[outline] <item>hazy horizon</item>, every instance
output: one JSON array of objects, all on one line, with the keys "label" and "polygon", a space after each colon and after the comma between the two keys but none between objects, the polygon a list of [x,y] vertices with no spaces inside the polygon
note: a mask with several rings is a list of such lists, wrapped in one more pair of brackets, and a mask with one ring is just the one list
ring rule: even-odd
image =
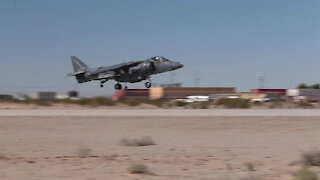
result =
[{"label": "hazy horizon", "polygon": [[[1,56],[0,65],[0,94],[6,94],[29,93],[37,91],[56,91],[60,93],[65,93],[70,90],[78,90],[82,96],[101,95],[111,95],[113,91],[114,81],[107,82],[102,90],[97,81],[78,85],[74,78],[63,78],[66,74],[72,72],[70,56],[76,56],[92,67],[113,65],[124,61],[141,60],[159,55],[184,64],[184,68],[173,72],[153,76],[153,82],[159,84],[174,82],[180,82],[185,86],[201,86],[236,87],[238,91],[248,91],[259,86],[259,77],[265,77],[264,88],[294,88],[300,83],[314,84],[319,83],[320,51],[320,1],[310,0],[305,1],[293,0],[265,0],[257,1],[251,0],[231,1],[219,0],[214,1],[206,0],[201,1],[185,0],[164,0],[160,1],[150,0],[121,1],[115,0],[110,1],[98,0],[91,1],[79,0],[50,0],[46,1],[36,0],[25,1],[17,0],[6,0],[0,2],[0,52]],[[144,88],[143,83],[129,84],[129,88]]]}]

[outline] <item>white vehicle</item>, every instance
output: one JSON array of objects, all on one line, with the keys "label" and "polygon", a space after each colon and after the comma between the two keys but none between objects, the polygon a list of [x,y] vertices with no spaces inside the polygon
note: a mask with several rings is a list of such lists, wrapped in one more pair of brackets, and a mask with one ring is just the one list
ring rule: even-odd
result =
[{"label": "white vehicle", "polygon": [[268,98],[254,98],[256,99],[252,99],[251,102],[268,102],[272,99]]},{"label": "white vehicle", "polygon": [[209,100],[209,96],[187,96],[187,100],[190,102],[208,102]]},{"label": "white vehicle", "polygon": [[226,98],[231,99],[239,99],[239,96],[229,96]]},{"label": "white vehicle", "polygon": [[189,103],[195,102],[189,99],[174,99],[176,100],[172,100],[172,102],[176,102],[179,101]]}]

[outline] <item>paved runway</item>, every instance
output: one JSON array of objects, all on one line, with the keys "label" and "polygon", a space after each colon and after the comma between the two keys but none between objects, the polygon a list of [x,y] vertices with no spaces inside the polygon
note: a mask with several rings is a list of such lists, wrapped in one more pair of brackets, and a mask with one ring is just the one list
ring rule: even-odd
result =
[{"label": "paved runway", "polygon": [[83,110],[37,110],[0,110],[0,117],[10,116],[25,117],[23,116],[32,117],[51,117],[60,116],[99,117],[140,117],[144,118],[149,117],[177,118],[192,117],[203,117],[201,118],[210,117],[320,117],[320,109],[128,109],[106,110],[97,110],[93,109]]}]

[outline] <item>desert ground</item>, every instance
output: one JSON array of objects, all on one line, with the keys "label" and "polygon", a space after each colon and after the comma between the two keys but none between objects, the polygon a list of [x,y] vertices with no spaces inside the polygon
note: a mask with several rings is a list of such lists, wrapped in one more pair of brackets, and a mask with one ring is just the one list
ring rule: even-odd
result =
[{"label": "desert ground", "polygon": [[[103,179],[118,180],[151,179],[234,180],[240,180],[246,177],[257,177],[267,180],[292,180],[292,174],[302,166],[299,162],[302,153],[308,151],[320,148],[320,111],[316,109],[305,110],[291,109],[272,110],[268,109],[262,110],[249,109],[245,110],[165,110],[146,109],[140,110],[93,110],[52,110],[0,110],[0,179],[26,179],[30,180],[55,179],[99,180]],[[127,146],[120,142],[124,139],[139,139],[145,137],[150,137],[155,145],[145,146]],[[148,167],[150,173],[142,174],[130,174],[127,169],[134,163],[141,163]],[[311,169],[319,174],[320,170],[315,167]]]}]

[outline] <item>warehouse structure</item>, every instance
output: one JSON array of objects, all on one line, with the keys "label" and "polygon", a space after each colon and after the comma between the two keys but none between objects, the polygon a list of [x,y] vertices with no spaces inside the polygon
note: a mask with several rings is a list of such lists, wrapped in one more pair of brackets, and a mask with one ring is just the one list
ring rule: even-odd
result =
[{"label": "warehouse structure", "polygon": [[56,97],[57,93],[55,92],[35,92],[37,93],[33,93],[31,96],[32,99],[43,100],[52,100],[56,99]]},{"label": "warehouse structure", "polygon": [[253,89],[251,90],[253,94],[265,94],[271,96],[286,96],[286,91],[288,90],[284,89]]},{"label": "warehouse structure", "polygon": [[117,90],[112,98],[115,100],[126,99],[166,99],[170,100],[171,99],[182,99],[187,97],[188,96],[207,96],[211,97],[216,95],[223,96],[235,95],[236,94],[235,89],[234,87],[166,87],[168,88],[160,87],[155,87],[157,88],[143,89],[133,89],[121,90]]},{"label": "warehouse structure", "polygon": [[113,100],[117,100],[130,99],[149,99],[149,89],[122,89],[120,90],[116,90],[114,95],[112,97]]},{"label": "warehouse structure", "polygon": [[224,95],[234,95],[235,93],[235,88],[231,87],[191,87],[171,88],[163,88],[159,87],[161,88],[154,88],[150,89],[149,99],[180,99],[185,98],[188,96],[205,96]]},{"label": "warehouse structure", "polygon": [[320,101],[320,89],[288,89],[286,92],[287,98],[288,96],[288,101],[305,101],[316,102]]}]

